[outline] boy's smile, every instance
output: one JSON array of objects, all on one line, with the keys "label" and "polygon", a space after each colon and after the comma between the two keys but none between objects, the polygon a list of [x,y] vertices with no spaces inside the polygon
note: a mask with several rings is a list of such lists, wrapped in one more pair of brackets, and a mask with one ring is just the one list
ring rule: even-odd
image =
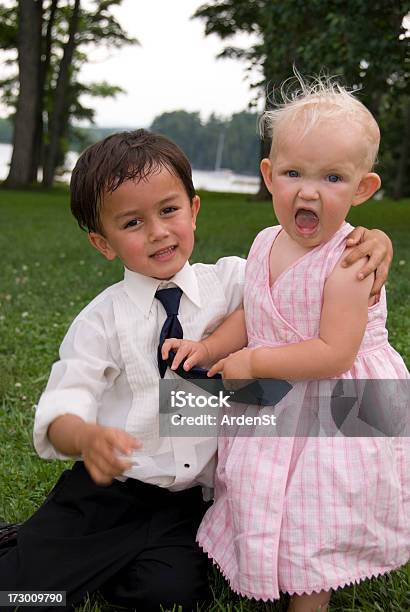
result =
[{"label": "boy's smile", "polygon": [[[303,126],[296,121],[285,133],[279,137],[278,149],[271,159],[262,160],[261,169],[268,188],[272,195],[275,213],[279,222],[293,240],[305,248],[311,248],[329,240],[339,228],[345,219],[351,206],[360,204],[371,196],[381,183],[377,175],[367,172],[363,165],[364,137],[361,130],[350,124],[341,126],[333,122],[324,121],[311,128],[307,133],[303,135]],[[369,180],[372,192],[368,194]]]},{"label": "boy's smile", "polygon": [[123,183],[114,192],[105,194],[101,211],[101,223],[104,235],[90,232],[90,241],[107,259],[111,260],[118,256],[127,268],[144,275],[163,280],[171,278],[181,269],[192,254],[196,219],[200,205],[200,200],[196,195],[191,203],[182,182],[166,168],[162,168],[139,182],[130,180]]}]

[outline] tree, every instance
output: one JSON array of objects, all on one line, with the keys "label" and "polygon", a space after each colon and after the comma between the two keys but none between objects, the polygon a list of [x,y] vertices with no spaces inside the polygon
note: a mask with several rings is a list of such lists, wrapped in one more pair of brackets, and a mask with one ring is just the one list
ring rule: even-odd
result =
[{"label": "tree", "polygon": [[154,119],[150,129],[155,132],[163,134],[175,141],[184,151],[193,164],[197,156],[197,147],[202,131],[202,126],[198,111],[190,113],[183,110],[168,112],[162,114]]},{"label": "tree", "polygon": [[105,82],[93,84],[87,86],[80,83],[77,77],[81,65],[87,58],[85,52],[81,50],[87,45],[101,44],[118,47],[124,44],[138,43],[126,34],[110,12],[111,6],[120,4],[122,0],[105,0],[101,2],[96,2],[95,10],[88,11],[81,9],[79,0],[75,0],[71,13],[67,18],[68,26],[68,39],[64,46],[55,89],[52,95],[51,111],[49,117],[47,140],[48,144],[45,151],[43,183],[47,188],[53,181],[56,167],[63,156],[65,143],[70,129],[69,123],[70,117],[93,120],[94,111],[79,104],[80,94],[85,93],[94,97],[111,97],[123,91],[120,87],[111,86]]},{"label": "tree", "polygon": [[[43,182],[45,186],[51,186],[58,165],[62,162],[68,137],[70,133],[72,120],[78,118],[93,121],[94,109],[84,107],[79,98],[84,93],[94,96],[112,96],[122,91],[119,87],[111,86],[105,82],[86,85],[79,81],[78,76],[81,65],[87,58],[86,51],[90,45],[118,46],[138,43],[126,34],[109,10],[114,6],[120,4],[122,0],[108,0],[89,2],[85,9],[78,0],[19,0],[25,8],[30,4],[36,4],[38,11],[37,30],[40,34],[40,45],[32,46],[33,32],[25,33],[25,41],[31,48],[31,62],[35,69],[37,87],[30,97],[32,104],[35,108],[35,129],[30,132],[30,145],[25,147],[26,158],[30,159],[30,171],[23,176],[12,160],[9,178],[15,176],[20,187],[36,181],[39,167],[43,165]],[[0,5],[0,44],[3,49],[13,49],[17,43],[17,34],[23,27],[14,4],[10,6]],[[21,82],[22,73],[0,81],[2,99],[11,109],[30,102]],[[24,117],[21,113],[14,116],[15,134],[24,129]],[[13,150],[13,158],[22,154],[19,142]],[[8,186],[16,186],[16,182],[7,179]]]},{"label": "tree", "polygon": [[410,96],[402,96],[392,104],[386,99],[381,111],[381,123],[383,128],[382,135],[382,157],[381,172],[384,185],[388,185],[389,192],[393,197],[398,198],[403,197],[403,194],[410,194],[410,158],[409,153],[410,131]]},{"label": "tree", "polygon": [[41,29],[41,13],[42,9],[41,0],[19,0],[18,7],[18,15],[20,26],[18,36],[18,58],[20,81],[20,94],[17,105],[13,141],[13,151],[10,171],[6,183],[9,187],[17,187],[30,181],[32,158],[34,150],[34,139],[36,128],[37,109],[38,103],[39,69],[38,57],[40,53]]},{"label": "tree", "polygon": [[152,131],[162,133],[176,142],[185,151],[195,169],[209,170],[228,168],[238,173],[253,174],[257,172],[258,164],[257,160],[258,144],[258,138],[256,129],[257,119],[256,114],[244,111],[233,115],[231,119],[223,119],[212,114],[207,121],[201,122],[198,112],[175,111],[162,114],[155,118],[150,128]]},{"label": "tree", "polygon": [[65,97],[68,91],[70,76],[70,70],[76,45],[76,39],[79,27],[80,13],[80,0],[74,0],[74,4],[72,10],[69,20],[68,39],[64,47],[63,56],[61,61],[53,97],[53,103],[49,122],[48,139],[49,141],[46,150],[43,171],[43,185],[48,188],[52,185],[57,164],[59,149],[59,141],[65,132],[66,124],[64,115],[67,108]]},{"label": "tree", "polygon": [[[401,1],[381,0],[313,0],[308,3],[295,0],[284,2],[277,0],[216,0],[200,7],[193,16],[205,20],[205,34],[215,33],[225,40],[239,31],[255,33],[259,36],[259,42],[248,49],[227,46],[219,56],[244,59],[248,68],[257,65],[262,69],[263,80],[252,84],[258,91],[275,88],[292,74],[292,68],[295,64],[304,75],[318,74],[324,70],[328,73],[341,75],[348,84],[361,90],[362,100],[380,121],[385,103],[401,105],[401,97],[409,95],[409,85],[410,81],[408,32],[403,25],[403,18],[410,10],[410,0]],[[402,118],[404,128],[406,116],[404,112]],[[401,155],[407,154],[403,146]],[[406,160],[402,159],[402,165],[406,167]]]},{"label": "tree", "polygon": [[231,168],[240,174],[246,174],[257,175],[259,168],[258,158],[259,146],[258,126],[257,115],[258,114],[245,111],[233,114],[228,126],[226,135],[225,144],[226,153],[223,162],[226,167]]},{"label": "tree", "polygon": [[47,79],[50,69],[52,46],[52,35],[54,28],[58,4],[58,0],[52,0],[49,7],[49,12],[47,20],[43,18],[46,22],[45,33],[42,37],[41,42],[41,54],[39,57],[39,79],[37,113],[36,122],[36,129],[34,137],[34,142],[31,168],[30,183],[36,182],[40,165],[42,165],[43,157],[43,141],[44,125],[43,116],[44,112],[43,103],[45,95]]},{"label": "tree", "polygon": [[402,141],[399,154],[397,171],[393,188],[393,197],[399,199],[403,193],[410,193],[410,189],[408,177],[409,175],[409,153],[410,131],[410,100],[408,97],[403,100],[402,116],[403,114],[403,132]]},{"label": "tree", "polygon": [[[258,35],[260,42],[249,49],[243,49],[227,46],[217,57],[244,59],[249,71],[256,65],[262,67],[263,77],[262,81],[250,84],[251,86],[258,89],[265,86],[269,81],[266,69],[264,45],[265,17],[265,9],[269,8],[269,0],[224,0],[202,5],[194,14],[192,18],[202,18],[205,22],[205,35],[216,34],[224,40],[231,37],[239,31]],[[264,200],[270,197],[260,174],[260,190],[254,199]],[[269,150],[269,140],[262,137],[260,147],[260,158],[265,157]]]}]

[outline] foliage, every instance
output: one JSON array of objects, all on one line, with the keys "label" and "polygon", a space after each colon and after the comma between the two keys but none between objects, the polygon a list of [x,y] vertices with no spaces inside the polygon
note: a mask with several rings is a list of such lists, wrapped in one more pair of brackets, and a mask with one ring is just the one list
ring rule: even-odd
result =
[{"label": "foliage", "polygon": [[14,50],[17,46],[17,16],[16,5],[12,6],[0,4],[0,34],[1,48],[4,50]]},{"label": "foliage", "polygon": [[190,113],[183,110],[165,113],[155,118],[150,127],[152,131],[161,133],[172,139],[185,151],[193,166],[198,169],[211,170],[215,169],[219,148],[220,154],[220,162],[219,167],[228,168],[238,173],[255,175],[258,171],[258,161],[259,139],[257,135],[257,114],[245,111],[234,114],[231,119],[221,119],[212,114],[206,122],[201,122],[198,112]]},{"label": "foliage", "polygon": [[[58,357],[58,347],[70,323],[79,311],[100,291],[121,279],[123,270],[118,262],[109,263],[89,246],[86,235],[79,230],[69,211],[67,187],[47,191],[0,192],[2,203],[0,210],[0,249],[3,254],[0,283],[0,520],[20,521],[27,519],[42,502],[68,462],[41,460],[33,450],[31,436],[35,405],[48,377],[51,365]],[[256,233],[274,222],[271,204],[250,205],[243,195],[203,193],[193,261],[213,262],[226,254],[245,256]],[[410,199],[397,202],[385,200],[371,203],[352,209],[351,222],[380,227],[391,235],[395,249],[395,258],[388,283],[390,341],[410,364],[410,278],[407,268],[410,262],[410,248],[408,237],[410,222]],[[361,611],[370,612],[402,612],[410,607],[410,565],[391,575],[356,585],[335,594],[329,612]],[[285,600],[278,604],[266,604],[237,597],[228,588],[226,583],[215,570],[212,574],[213,601],[208,611],[277,612],[285,609]],[[80,608],[84,612],[91,609],[100,612],[102,604],[98,597],[92,597],[93,607],[88,604]]]},{"label": "foliage", "polygon": [[257,175],[259,171],[259,146],[258,123],[258,117],[257,113],[243,112],[233,114],[227,128],[225,141],[226,155],[223,163],[228,167],[241,173],[250,173]]},{"label": "foliage", "polygon": [[0,118],[0,143],[10,143],[12,139],[12,125],[9,121]]},{"label": "foliage", "polygon": [[[221,53],[221,57],[243,58],[250,64],[262,66],[264,79],[253,86],[276,86],[292,74],[292,67],[295,63],[303,74],[319,74],[324,70],[329,73],[343,75],[350,84],[364,89],[367,100],[376,99],[385,87],[410,93],[408,68],[409,54],[406,28],[402,25],[403,19],[410,11],[410,0],[391,2],[387,0],[367,1],[360,0],[336,1],[320,0],[304,3],[299,0],[289,0],[285,3],[274,0],[214,0],[200,7],[193,16],[205,20],[205,34],[218,34],[223,39],[229,38],[239,31],[258,34],[259,42],[248,49],[227,46]],[[374,105],[376,113],[379,105]]]},{"label": "foliage", "polygon": [[[53,175],[56,164],[63,161],[67,145],[67,140],[72,130],[73,121],[78,120],[94,121],[95,110],[82,104],[83,95],[94,97],[109,97],[124,92],[120,87],[112,86],[105,82],[86,84],[79,80],[79,72],[82,65],[87,60],[90,49],[100,46],[105,48],[118,47],[124,44],[137,44],[136,40],[127,35],[110,10],[123,0],[105,0],[101,3],[94,0],[83,6],[78,2],[79,10],[78,20],[73,21],[73,3],[69,0],[37,0],[41,7],[41,39],[40,78],[38,82],[40,111],[37,120],[37,134],[34,138],[40,137],[41,142],[35,145],[33,179],[37,176],[36,160],[46,163]],[[18,39],[17,35],[19,26],[17,8],[17,0],[0,3],[0,48],[4,50],[16,50]],[[18,73],[14,72],[0,82],[2,101],[10,109],[10,116],[13,120],[20,90]],[[12,66],[16,65],[17,54],[13,57],[9,55],[7,62]],[[68,45],[71,45],[71,52],[67,55]],[[70,24],[76,30],[70,30]],[[56,146],[50,148],[54,141]],[[50,149],[58,147],[55,152]]]},{"label": "foliage", "polygon": [[[408,27],[403,26],[403,19],[410,11],[410,1],[364,0],[313,0],[308,3],[297,0],[214,0],[199,7],[194,16],[205,21],[205,34],[218,34],[224,41],[239,31],[258,34],[258,42],[247,49],[227,46],[219,56],[244,59],[248,68],[255,66],[262,68],[263,80],[252,84],[258,91],[275,89],[292,74],[294,64],[303,75],[317,75],[324,71],[328,74],[341,76],[346,84],[361,91],[361,98],[374,114],[381,124],[383,134],[387,124],[395,128],[389,134],[389,139],[382,143],[381,162],[386,185],[391,193],[398,180],[397,169],[386,161],[389,155],[403,166],[401,192],[410,194],[410,164],[408,152],[402,145],[403,132],[410,134],[410,118],[404,109],[409,106],[410,84],[410,72],[409,35]],[[395,123],[389,122],[389,111],[394,107],[399,114]]]},{"label": "foliage", "polygon": [[182,110],[164,113],[158,117],[156,117],[151,125],[151,130],[166,135],[175,141],[184,151],[193,164],[193,158],[196,152],[196,143],[198,142],[202,127],[201,121],[198,112],[194,112],[190,113]]}]

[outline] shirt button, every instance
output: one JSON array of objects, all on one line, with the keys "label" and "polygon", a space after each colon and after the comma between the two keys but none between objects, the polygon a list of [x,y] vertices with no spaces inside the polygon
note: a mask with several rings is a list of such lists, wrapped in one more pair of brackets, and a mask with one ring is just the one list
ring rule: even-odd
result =
[{"label": "shirt button", "polygon": [[185,468],[189,468],[190,466],[190,464],[186,463],[184,465]]}]

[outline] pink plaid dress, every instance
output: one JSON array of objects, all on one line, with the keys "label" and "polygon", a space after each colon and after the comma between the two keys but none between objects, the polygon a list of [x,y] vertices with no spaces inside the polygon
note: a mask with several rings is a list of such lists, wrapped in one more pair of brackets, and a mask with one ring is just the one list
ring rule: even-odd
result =
[{"label": "pink plaid dress", "polygon": [[[384,573],[405,564],[410,559],[410,438],[355,437],[219,437],[214,504],[205,516],[198,533],[198,542],[219,567],[234,591],[251,598],[267,600],[279,598],[279,591],[299,594],[332,589]],[[269,284],[269,255],[274,240],[281,230],[280,226],[265,229],[256,237],[248,258],[244,302],[250,347],[283,345],[318,337],[324,284],[345,249],[345,239],[352,227],[345,223],[329,242],[313,249],[284,271],[271,288]],[[357,379],[408,379],[409,374],[401,357],[388,343],[385,325],[387,312],[384,289],[379,302],[369,308],[368,323],[360,349],[352,369],[341,377]],[[314,383],[297,382],[292,392],[306,394],[307,385],[325,385],[326,381]]]}]

